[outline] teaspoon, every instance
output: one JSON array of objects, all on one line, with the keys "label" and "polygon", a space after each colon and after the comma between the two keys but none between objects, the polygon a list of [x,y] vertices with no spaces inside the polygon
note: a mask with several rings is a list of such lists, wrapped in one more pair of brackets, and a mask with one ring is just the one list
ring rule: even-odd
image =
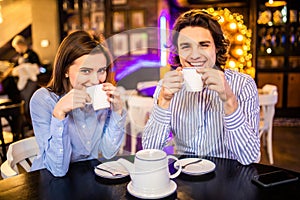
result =
[{"label": "teaspoon", "polygon": [[184,164],[183,166],[182,164],[182,169],[183,169],[189,165],[198,163],[202,161],[202,159],[200,159],[198,160]]},{"label": "teaspoon", "polygon": [[97,166],[95,168],[102,171],[109,173],[113,176],[119,176],[124,175],[122,173],[114,172],[111,171],[106,169],[101,168]]}]

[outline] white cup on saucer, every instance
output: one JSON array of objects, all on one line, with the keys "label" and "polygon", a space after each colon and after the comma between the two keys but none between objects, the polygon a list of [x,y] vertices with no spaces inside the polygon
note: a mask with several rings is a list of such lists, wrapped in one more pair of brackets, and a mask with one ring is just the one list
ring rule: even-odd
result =
[{"label": "white cup on saucer", "polygon": [[102,83],[97,85],[94,85],[86,88],[87,93],[88,93],[91,98],[91,101],[93,105],[94,110],[104,109],[105,108],[109,108],[110,106],[110,104],[107,99],[109,97],[105,94],[107,93],[102,89],[103,87]]},{"label": "white cup on saucer", "polygon": [[198,92],[202,91],[203,87],[202,74],[197,72],[195,67],[184,67],[182,70],[184,78],[184,84],[186,88],[187,91],[192,92]]},{"label": "white cup on saucer", "polygon": [[168,164],[169,159],[172,159],[178,162],[178,158],[172,155],[167,155],[164,151],[157,149],[145,149],[137,152],[135,156],[134,165],[134,172],[130,172],[130,176],[132,181],[132,186],[133,190],[143,194],[149,195],[154,194],[161,194],[167,191],[174,190],[174,185],[173,180],[171,184],[170,179],[176,178],[182,171],[181,166],[177,172],[171,175],[169,171]]}]

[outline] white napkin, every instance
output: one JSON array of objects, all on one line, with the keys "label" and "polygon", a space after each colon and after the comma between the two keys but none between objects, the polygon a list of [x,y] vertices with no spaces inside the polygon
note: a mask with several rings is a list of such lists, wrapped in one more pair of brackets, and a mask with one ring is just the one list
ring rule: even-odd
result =
[{"label": "white napkin", "polygon": [[17,86],[19,90],[23,90],[26,85],[28,80],[35,81],[33,82],[37,81],[37,75],[40,73],[39,68],[37,64],[25,63],[24,63],[17,66],[13,69],[12,74],[14,76],[18,76],[19,79],[17,83]]}]

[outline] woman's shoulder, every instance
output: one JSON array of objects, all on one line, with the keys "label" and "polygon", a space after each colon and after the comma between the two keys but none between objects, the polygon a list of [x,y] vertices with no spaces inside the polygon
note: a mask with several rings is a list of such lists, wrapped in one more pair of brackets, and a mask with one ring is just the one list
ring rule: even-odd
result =
[{"label": "woman's shoulder", "polygon": [[34,94],[35,95],[47,95],[48,94],[49,96],[50,91],[46,88],[44,87],[40,87],[42,88],[37,89]]},{"label": "woman's shoulder", "polygon": [[49,90],[48,88],[42,87],[37,90],[36,90],[31,99],[34,100],[40,101],[42,100],[47,102],[48,101],[50,103],[49,101],[53,100],[57,101],[59,99],[58,95],[57,95]]}]

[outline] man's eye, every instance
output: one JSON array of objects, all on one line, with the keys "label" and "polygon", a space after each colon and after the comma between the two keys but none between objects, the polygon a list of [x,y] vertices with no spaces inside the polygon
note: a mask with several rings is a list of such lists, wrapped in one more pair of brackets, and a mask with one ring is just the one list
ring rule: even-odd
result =
[{"label": "man's eye", "polygon": [[200,47],[209,47],[210,46],[209,43],[202,43],[201,42]]},{"label": "man's eye", "polygon": [[187,49],[191,47],[187,45],[186,45],[182,46],[181,45],[181,49]]}]

